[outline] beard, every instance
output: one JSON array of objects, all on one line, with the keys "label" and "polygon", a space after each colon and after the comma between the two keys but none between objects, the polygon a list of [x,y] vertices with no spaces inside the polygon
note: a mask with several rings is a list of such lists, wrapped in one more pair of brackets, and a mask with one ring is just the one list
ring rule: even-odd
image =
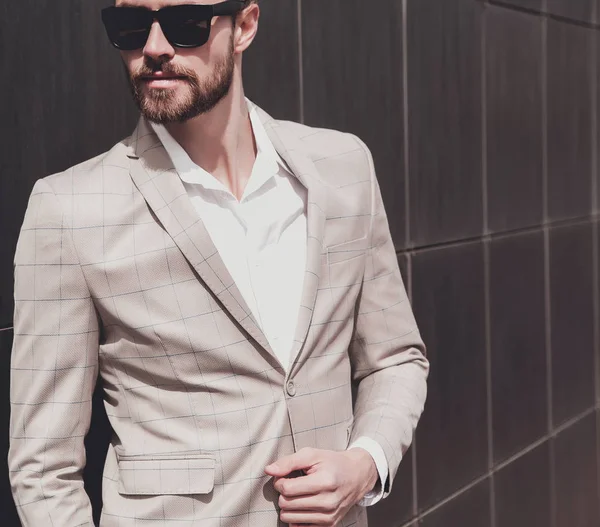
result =
[{"label": "beard", "polygon": [[[142,115],[152,122],[158,124],[183,123],[198,116],[210,112],[229,92],[234,78],[234,51],[232,38],[228,52],[214,67],[213,76],[201,80],[193,70],[167,62],[161,63],[146,57],[143,66],[136,71],[129,74],[130,84],[133,97]],[[145,78],[159,71],[181,78],[179,84],[186,84],[185,89],[180,86],[176,89],[161,88],[145,89]]]}]

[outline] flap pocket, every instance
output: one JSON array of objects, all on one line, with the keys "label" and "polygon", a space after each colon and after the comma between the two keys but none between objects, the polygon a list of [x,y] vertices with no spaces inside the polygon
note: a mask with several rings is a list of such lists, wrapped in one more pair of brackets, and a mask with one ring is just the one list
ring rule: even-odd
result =
[{"label": "flap pocket", "polygon": [[338,263],[360,257],[365,254],[367,247],[367,236],[327,247],[328,261],[330,265]]},{"label": "flap pocket", "polygon": [[176,495],[207,494],[211,492],[214,486],[215,458],[210,455],[190,455],[177,457],[159,456],[140,456],[120,457],[119,462],[119,493],[125,495]]}]

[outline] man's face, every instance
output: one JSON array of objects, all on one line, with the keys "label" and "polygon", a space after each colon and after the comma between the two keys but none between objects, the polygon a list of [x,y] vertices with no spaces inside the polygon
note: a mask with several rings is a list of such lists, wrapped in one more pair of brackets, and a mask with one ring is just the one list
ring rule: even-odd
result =
[{"label": "man's face", "polygon": [[[233,25],[230,17],[218,17],[213,20],[209,42],[199,48],[176,48],[169,43],[156,20],[153,25],[145,47],[138,50],[121,52],[129,75],[133,96],[143,115],[151,121],[161,124],[183,122],[212,110],[228,93],[233,80],[234,64]],[[156,10],[166,6],[182,4],[213,4],[221,0],[116,0],[116,6],[133,6]]]}]

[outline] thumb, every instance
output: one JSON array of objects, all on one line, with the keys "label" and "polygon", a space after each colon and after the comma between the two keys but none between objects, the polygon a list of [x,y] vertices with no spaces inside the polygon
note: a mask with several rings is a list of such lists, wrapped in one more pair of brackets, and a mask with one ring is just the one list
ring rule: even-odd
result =
[{"label": "thumb", "polygon": [[265,467],[265,473],[274,477],[284,477],[295,471],[307,470],[318,462],[318,451],[310,448],[305,448],[289,456],[281,458],[274,463]]}]

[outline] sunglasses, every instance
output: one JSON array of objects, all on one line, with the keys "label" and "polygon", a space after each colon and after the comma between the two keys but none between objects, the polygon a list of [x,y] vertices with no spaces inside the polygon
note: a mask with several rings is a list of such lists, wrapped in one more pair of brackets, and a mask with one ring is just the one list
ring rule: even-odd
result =
[{"label": "sunglasses", "polygon": [[245,6],[245,2],[241,0],[231,0],[212,5],[175,5],[153,11],[142,7],[118,7],[112,6],[102,10],[102,18],[110,41],[115,48],[122,50],[137,50],[145,47],[154,21],[158,21],[164,35],[172,46],[182,48],[193,48],[202,46],[209,40],[213,17],[221,16],[232,16],[241,11]]}]

